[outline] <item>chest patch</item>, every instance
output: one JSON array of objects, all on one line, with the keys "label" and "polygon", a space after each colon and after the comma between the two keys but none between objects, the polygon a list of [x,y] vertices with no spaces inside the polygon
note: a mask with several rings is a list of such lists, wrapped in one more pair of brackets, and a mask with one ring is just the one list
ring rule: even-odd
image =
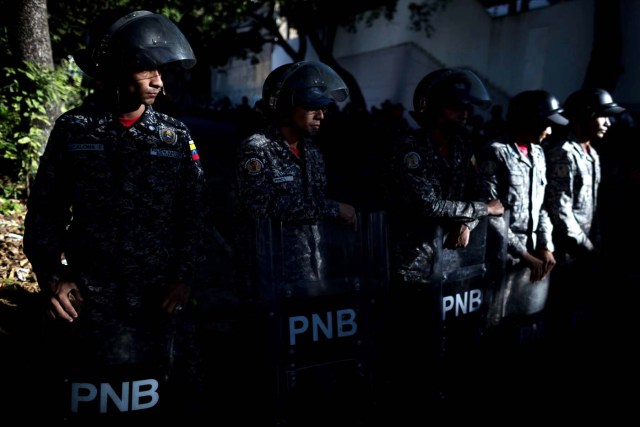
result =
[{"label": "chest patch", "polygon": [[420,163],[421,159],[420,155],[416,152],[408,152],[404,157],[404,165],[409,169],[414,169],[418,168]]},{"label": "chest patch", "polygon": [[262,173],[263,169],[264,169],[264,165],[260,159],[256,158],[250,158],[245,162],[244,167],[247,172],[251,175],[258,175],[258,174]]},{"label": "chest patch", "polygon": [[68,146],[68,150],[72,152],[79,151],[104,151],[104,145],[102,144],[96,144],[90,143],[92,144],[71,144]]},{"label": "chest patch", "polygon": [[159,131],[161,140],[166,144],[171,145],[175,144],[177,140],[177,134],[174,129],[165,128],[161,128]]},{"label": "chest patch", "polygon": [[153,156],[161,157],[176,158],[180,158],[181,156],[179,152],[174,151],[167,149],[163,149],[151,148],[150,151],[150,155]]},{"label": "chest patch", "polygon": [[292,182],[294,179],[294,177],[290,175],[286,176],[283,176],[274,178],[273,181],[275,183]]}]

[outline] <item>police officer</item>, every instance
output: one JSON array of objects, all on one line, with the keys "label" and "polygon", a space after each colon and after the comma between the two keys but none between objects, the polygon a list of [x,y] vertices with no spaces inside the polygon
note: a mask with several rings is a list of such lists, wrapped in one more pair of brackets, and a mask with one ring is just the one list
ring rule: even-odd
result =
[{"label": "police officer", "polygon": [[[301,301],[316,301],[313,297],[323,294],[322,282],[325,278],[324,224],[336,225],[336,229],[353,232],[356,216],[354,206],[327,198],[326,194],[327,182],[324,159],[314,140],[322,125],[329,108],[348,98],[348,90],[344,82],[332,68],[318,61],[302,61],[282,65],[274,69],[264,80],[260,110],[264,117],[264,125],[238,145],[236,162],[237,198],[236,284],[242,300],[267,304],[270,311],[269,324],[284,322],[283,317],[285,303],[292,304]],[[262,361],[274,360],[278,366],[264,366],[264,371],[276,373],[280,379],[285,365],[289,369],[296,366],[295,347],[289,348],[289,337],[281,331],[287,328],[278,326],[270,335]],[[286,414],[273,414],[291,419],[308,416],[299,404],[295,407],[285,404],[299,389],[291,390],[279,386],[273,404],[262,398],[268,409],[263,415],[276,408],[286,407]],[[318,400],[308,400],[314,404],[328,397],[321,394],[314,394]],[[248,329],[259,331],[265,321]],[[288,310],[298,309],[300,305],[291,305]],[[249,339],[258,343],[263,339]]]},{"label": "police officer", "polygon": [[180,336],[175,334],[176,315],[188,308],[197,265],[202,255],[204,177],[195,144],[187,127],[179,121],[154,109],[153,104],[163,92],[165,71],[171,66],[190,68],[197,62],[191,47],[176,25],[164,16],[144,10],[128,13],[109,11],[94,21],[86,47],[74,56],[84,72],[101,84],[95,96],[84,105],[63,114],[57,119],[41,159],[28,201],[28,210],[25,220],[24,250],[37,276],[54,333],[48,333],[56,350],[47,355],[49,368],[61,370],[64,376],[76,371],[88,381],[95,375],[125,366],[141,366],[155,370],[150,375],[161,383],[171,369]]},{"label": "police officer", "polygon": [[602,261],[600,254],[600,228],[598,224],[598,195],[602,174],[599,154],[593,144],[605,135],[611,124],[610,118],[626,110],[615,102],[608,91],[598,87],[580,89],[570,94],[564,103],[565,115],[570,121],[566,132],[544,144],[547,163],[548,183],[545,200],[545,204],[553,225],[553,236],[558,264],[551,278],[548,308],[549,319],[560,342],[569,342],[561,337],[566,335],[579,338],[579,332],[590,334],[596,300],[597,291],[588,285],[596,283]]},{"label": "police officer", "polygon": [[392,279],[390,292],[389,354],[393,354],[389,369],[394,373],[390,381],[397,381],[400,389],[414,390],[417,385],[423,393],[407,396],[408,408],[422,400],[426,402],[440,399],[440,385],[436,379],[442,367],[437,365],[441,352],[442,316],[440,279],[435,277],[434,270],[438,256],[437,230],[444,230],[443,249],[463,249],[469,244],[470,234],[481,218],[504,213],[502,203],[497,199],[486,202],[480,199],[479,180],[466,123],[474,107],[486,108],[491,102],[483,82],[470,70],[459,68],[445,68],[428,73],[418,84],[414,91],[412,116],[420,126],[395,142],[391,162],[389,221],[389,237]]},{"label": "police officer", "polygon": [[[528,90],[516,94],[509,102],[507,116],[508,135],[488,143],[480,157],[480,169],[482,174],[484,190],[488,199],[499,198],[508,211],[508,215],[490,220],[490,224],[498,228],[497,233],[503,233],[506,227],[506,269],[501,286],[494,300],[496,315],[506,333],[501,338],[508,341],[503,344],[515,344],[535,338],[539,333],[540,326],[538,318],[546,303],[549,274],[555,264],[551,222],[543,205],[546,183],[546,164],[541,142],[551,134],[553,125],[565,126],[569,121],[561,115],[562,109],[557,99],[546,90]],[[504,227],[501,222],[508,219],[508,226]]]},{"label": "police officer", "polygon": [[[276,220],[298,225],[313,225],[322,220],[334,220],[346,224],[354,224],[356,219],[355,209],[351,205],[326,198],[327,181],[323,156],[313,140],[323,122],[328,106],[348,99],[348,89],[337,73],[325,64],[315,61],[302,61],[282,65],[271,72],[264,81],[261,107],[267,122],[264,127],[244,140],[238,148],[237,169],[239,234],[243,236],[243,224],[260,219]],[[293,267],[286,270],[299,276],[290,280],[315,280],[319,278],[321,260],[316,257],[318,243],[310,229],[310,234],[303,233],[293,237],[286,260]],[[239,245],[246,247],[247,240],[241,236]]]}]

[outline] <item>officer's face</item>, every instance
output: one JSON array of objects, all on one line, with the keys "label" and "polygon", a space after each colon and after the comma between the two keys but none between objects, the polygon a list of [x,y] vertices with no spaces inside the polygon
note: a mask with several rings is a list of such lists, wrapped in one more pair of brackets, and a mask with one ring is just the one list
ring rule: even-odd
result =
[{"label": "officer's face", "polygon": [[442,108],[438,119],[439,126],[447,132],[450,133],[457,133],[464,130],[469,116],[470,110],[468,106],[462,104],[458,105],[446,106]]},{"label": "officer's face", "polygon": [[294,126],[307,135],[314,135],[319,131],[321,123],[324,118],[327,109],[326,107],[322,107],[316,110],[309,110],[299,107],[295,107],[292,118]]},{"label": "officer's face", "polygon": [[543,141],[549,136],[552,134],[552,127],[549,125],[548,125],[539,133],[537,143],[541,143]]},{"label": "officer's face", "polygon": [[139,99],[142,104],[151,105],[154,103],[156,98],[163,88],[163,83],[160,70],[149,70],[147,71],[140,71],[132,73],[130,83],[128,89],[133,98]]},{"label": "officer's face", "polygon": [[594,117],[589,123],[590,128],[589,131],[593,138],[601,138],[604,136],[611,124],[609,117]]}]

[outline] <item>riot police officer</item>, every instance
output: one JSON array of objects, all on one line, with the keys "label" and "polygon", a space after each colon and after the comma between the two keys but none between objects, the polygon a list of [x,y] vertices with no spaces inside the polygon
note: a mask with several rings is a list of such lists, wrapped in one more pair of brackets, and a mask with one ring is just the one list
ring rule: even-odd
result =
[{"label": "riot police officer", "polygon": [[[156,413],[159,404],[172,401],[163,395],[168,378],[172,378],[182,335],[175,332],[181,323],[176,314],[189,308],[191,292],[196,283],[196,268],[202,257],[202,236],[205,229],[203,196],[204,176],[190,131],[183,123],[154,109],[153,104],[164,91],[164,76],[169,66],[192,68],[196,62],[192,48],[176,24],[160,14],[139,10],[133,12],[109,11],[95,20],[85,48],[75,54],[75,59],[84,72],[100,84],[94,96],[83,105],[63,114],[57,119],[41,159],[28,201],[28,210],[25,220],[24,250],[35,270],[50,319],[46,336],[56,350],[46,354],[47,366],[55,377],[64,376],[69,384],[81,377],[81,384],[102,384],[127,371],[120,381],[138,380],[143,370],[152,387],[152,400],[137,413]],[[119,411],[112,406],[101,408],[97,400],[73,394],[77,387],[64,392],[64,410],[72,409],[65,416],[107,416]]]},{"label": "riot police officer", "polygon": [[[288,381],[296,375],[296,369],[302,362],[297,354],[300,345],[291,345],[289,336],[291,325],[286,320],[287,310],[303,311],[302,305],[318,303],[314,298],[326,294],[324,286],[328,284],[325,243],[332,238],[324,233],[326,223],[335,226],[336,233],[353,232],[356,216],[354,206],[330,199],[326,195],[327,180],[324,159],[315,141],[329,108],[348,99],[348,90],[344,82],[333,69],[317,60],[283,64],[274,69],[265,79],[259,108],[264,117],[264,125],[238,144],[235,169],[237,186],[235,220],[236,285],[242,301],[249,301],[252,307],[267,307],[270,317],[248,327],[250,338],[246,340],[258,343],[266,341],[259,333],[266,324],[276,329],[267,330],[266,346],[250,350],[262,355],[258,370],[266,371],[276,381]],[[265,423],[265,417],[286,418],[288,422],[300,417],[306,421],[299,425],[309,425],[308,404],[319,405],[330,397],[321,392],[327,385],[327,378],[322,378],[318,387],[302,387],[301,382],[278,386],[267,380],[265,386],[278,392],[268,394],[274,401],[260,397],[264,409],[258,423]],[[301,388],[315,397],[294,405]],[[324,414],[314,414],[314,418],[328,416]],[[263,378],[265,373],[259,372],[257,377]]]},{"label": "riot police officer", "polygon": [[598,87],[580,89],[570,94],[564,103],[565,115],[570,121],[566,131],[544,144],[547,163],[547,173],[548,183],[545,200],[545,204],[553,225],[553,237],[558,263],[552,275],[547,312],[551,330],[560,343],[567,344],[569,337],[589,339],[593,327],[597,291],[589,286],[597,282],[602,264],[600,227],[598,223],[599,193],[602,174],[600,156],[593,144],[604,136],[611,124],[610,118],[626,110],[615,102],[608,91]]},{"label": "riot police officer", "polygon": [[[346,100],[348,96],[348,89],[337,73],[325,64],[315,61],[302,61],[282,65],[271,72],[264,81],[261,107],[267,123],[264,127],[240,143],[237,153],[237,200],[239,233],[239,253],[249,254],[246,250],[251,239],[247,240],[243,230],[249,222],[266,219],[282,221],[286,223],[314,225],[319,221],[329,219],[352,225],[356,218],[354,206],[326,198],[327,182],[323,157],[315,143],[314,138],[321,126],[329,105]],[[319,278],[321,261],[317,256],[317,242],[313,230],[292,237],[292,245],[285,261],[293,267],[286,270],[292,274],[300,275],[297,279],[315,280]],[[251,271],[249,259],[243,259],[244,266],[238,273]],[[252,280],[246,276],[241,278],[246,286]]]},{"label": "riot police officer", "polygon": [[487,108],[491,102],[488,93],[479,77],[470,70],[459,68],[444,68],[429,73],[419,82],[414,91],[412,116],[421,127],[410,132],[395,142],[391,159],[389,191],[390,200],[388,209],[391,274],[390,309],[387,335],[390,354],[397,356],[390,359],[391,383],[396,382],[400,389],[413,390],[419,385],[422,394],[406,396],[407,406],[419,405],[416,400],[434,403],[441,398],[443,383],[436,379],[443,371],[440,361],[442,353],[443,315],[442,301],[443,291],[442,261],[444,250],[453,250],[452,257],[456,257],[455,251],[466,248],[470,241],[470,234],[482,218],[503,213],[502,203],[497,199],[488,201],[482,200],[479,191],[479,178],[467,129],[466,122],[474,108]]},{"label": "riot police officer", "polygon": [[[531,340],[540,334],[541,325],[539,317],[545,306],[549,283],[549,274],[556,263],[553,255],[552,224],[543,205],[546,183],[546,165],[544,152],[540,144],[552,133],[552,125],[565,126],[569,121],[561,115],[563,111],[556,97],[544,90],[526,90],[515,95],[509,102],[507,116],[507,134],[503,138],[490,142],[480,156],[480,169],[487,198],[500,198],[508,212],[502,218],[490,219],[490,225],[496,227],[506,240],[505,268],[499,281],[501,285],[493,301],[492,315],[497,316],[496,321],[504,332],[500,338],[507,341],[501,344],[511,345]],[[505,220],[509,221],[506,228],[501,222]]]}]

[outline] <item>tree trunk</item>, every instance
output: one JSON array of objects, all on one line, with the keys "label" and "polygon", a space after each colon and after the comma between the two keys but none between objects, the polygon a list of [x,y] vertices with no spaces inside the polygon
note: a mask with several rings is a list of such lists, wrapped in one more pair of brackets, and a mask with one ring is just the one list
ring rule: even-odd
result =
[{"label": "tree trunk", "polygon": [[52,69],[54,65],[48,21],[47,3],[46,0],[19,0],[12,4],[14,11],[14,17],[9,21],[13,24],[9,27],[9,41],[14,55],[19,61],[21,60],[35,63]]},{"label": "tree trunk", "polygon": [[[15,61],[15,66],[21,67],[25,63],[33,63],[45,69],[52,69],[55,67],[49,30],[47,4],[46,0],[18,0],[11,5],[8,33],[8,39]],[[40,121],[32,122],[28,115],[24,115],[22,121],[19,126],[19,130],[27,134],[32,127],[42,129],[45,141],[50,133],[54,119],[60,114],[60,106],[55,103],[45,106],[49,123]],[[29,169],[23,171],[25,175],[25,189],[28,195],[30,188]],[[26,104],[25,99],[20,107],[21,111],[28,111],[31,107]],[[31,82],[23,82],[26,88]],[[20,146],[17,149],[29,149]],[[44,149],[44,141],[40,150]]]}]

